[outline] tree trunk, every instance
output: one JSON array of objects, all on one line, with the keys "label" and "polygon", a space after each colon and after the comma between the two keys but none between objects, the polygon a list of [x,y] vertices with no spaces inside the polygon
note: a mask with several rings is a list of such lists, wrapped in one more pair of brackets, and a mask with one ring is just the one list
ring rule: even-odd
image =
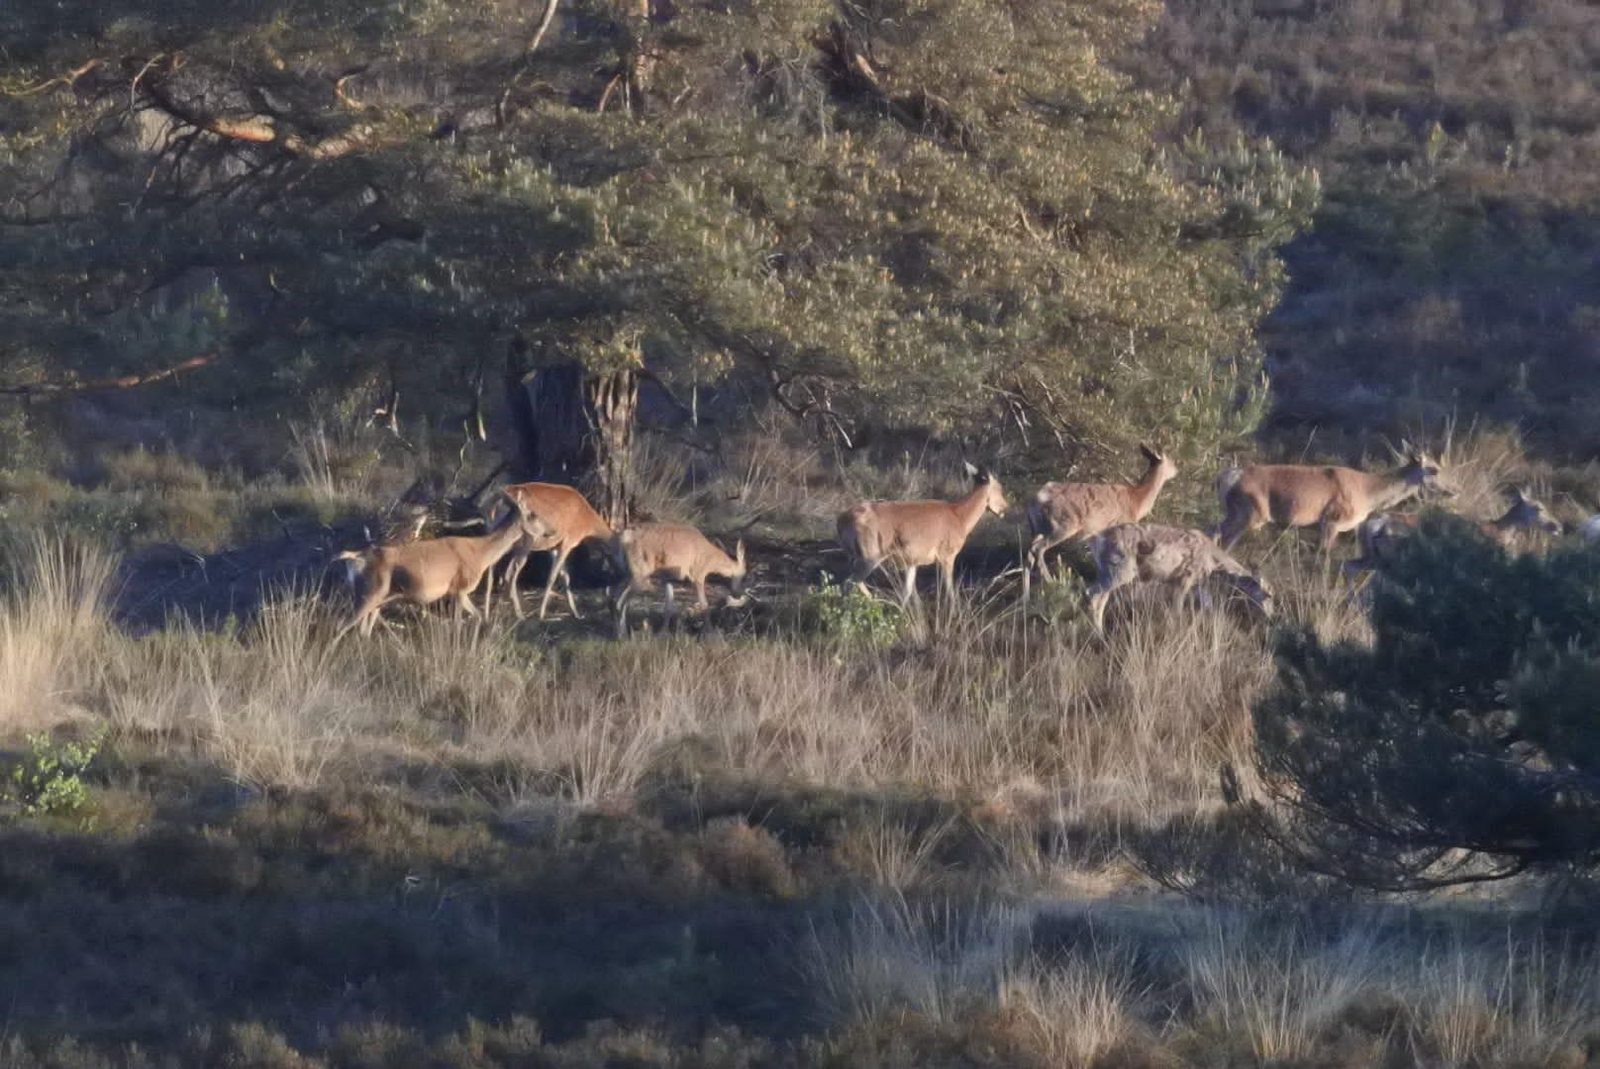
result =
[{"label": "tree trunk", "polygon": [[512,411],[525,413],[524,419],[515,419],[523,478],[577,486],[587,494],[598,511],[616,528],[627,524],[631,511],[631,450],[639,387],[638,374],[631,370],[591,374],[578,362],[567,362],[540,369],[529,376],[515,376],[524,398],[512,397]]}]

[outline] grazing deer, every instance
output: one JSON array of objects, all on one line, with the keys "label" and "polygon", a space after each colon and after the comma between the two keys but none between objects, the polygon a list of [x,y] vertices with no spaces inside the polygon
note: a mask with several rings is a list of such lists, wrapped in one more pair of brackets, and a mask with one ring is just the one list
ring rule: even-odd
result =
[{"label": "grazing deer", "polygon": [[[1421,523],[1422,513],[1379,513],[1367,518],[1356,531],[1362,555],[1342,566],[1346,575],[1375,570],[1391,559],[1397,540],[1415,531]],[[1484,535],[1503,546],[1512,547],[1523,533],[1538,531],[1553,535],[1561,535],[1564,526],[1549,511],[1545,505],[1522,488],[1514,488],[1509,491],[1510,506],[1504,514],[1492,521],[1481,521],[1476,525]]]},{"label": "grazing deer", "polygon": [[[517,584],[529,557],[535,552],[553,552],[553,563],[540,599],[538,617],[545,619],[548,603],[558,577],[563,581],[567,601],[574,618],[581,618],[573,594],[566,560],[573,551],[589,539],[611,540],[613,531],[580,492],[570,486],[533,482],[507,486],[501,491],[506,500],[516,503],[525,518],[526,536],[514,547],[505,578],[518,619],[524,616]],[[485,593],[485,613],[489,607],[493,584],[492,576]]]},{"label": "grazing deer", "polygon": [[1034,536],[1027,554],[1025,580],[1034,573],[1042,580],[1047,575],[1045,556],[1048,550],[1070,539],[1088,539],[1118,524],[1141,522],[1148,514],[1163,486],[1178,473],[1177,465],[1166,455],[1142,444],[1138,448],[1150,465],[1138,482],[1131,484],[1113,484],[1050,482],[1043,486],[1028,505],[1027,519]]},{"label": "grazing deer", "polygon": [[1099,577],[1089,590],[1089,606],[1097,630],[1103,633],[1105,608],[1113,591],[1136,582],[1163,582],[1173,586],[1180,602],[1200,583],[1219,576],[1229,585],[1245,595],[1264,617],[1273,615],[1272,591],[1263,580],[1217,546],[1204,532],[1156,525],[1126,524],[1112,527],[1092,540],[1091,545]]},{"label": "grazing deer", "polygon": [[350,620],[337,633],[336,640],[359,625],[364,636],[371,633],[382,607],[392,601],[405,600],[424,606],[446,597],[454,597],[456,610],[475,617],[479,614],[470,597],[484,576],[526,533],[525,518],[513,501],[513,511],[485,535],[441,537],[342,553],[333,560],[344,563],[352,580],[359,579],[364,593]]},{"label": "grazing deer", "polygon": [[851,579],[865,593],[865,579],[886,562],[905,567],[904,601],[916,596],[915,577],[918,566],[937,564],[943,590],[954,595],[954,562],[969,536],[986,511],[1001,515],[1009,508],[999,481],[990,473],[967,462],[965,469],[975,482],[972,491],[956,501],[881,501],[860,503],[838,517],[837,541],[853,562]]},{"label": "grazing deer", "polygon": [[649,523],[623,529],[612,538],[610,547],[613,558],[624,571],[624,578],[614,589],[611,599],[616,613],[618,635],[625,634],[627,605],[633,594],[659,580],[663,582],[665,594],[665,620],[669,627],[675,616],[674,582],[687,582],[694,587],[697,607],[703,612],[709,609],[706,593],[706,580],[713,575],[729,579],[732,595],[727,605],[741,605],[745,599],[747,569],[743,540],[738,541],[732,558],[708,539],[698,530],[688,525]]},{"label": "grazing deer", "polygon": [[1218,530],[1218,540],[1223,549],[1230,549],[1245,532],[1271,522],[1290,527],[1319,525],[1321,548],[1330,550],[1341,533],[1354,530],[1372,513],[1388,509],[1423,491],[1452,492],[1439,484],[1439,464],[1423,452],[1406,447],[1406,463],[1389,474],[1370,473],[1346,467],[1298,465],[1260,465],[1226,469],[1217,479],[1217,492],[1225,514]]}]

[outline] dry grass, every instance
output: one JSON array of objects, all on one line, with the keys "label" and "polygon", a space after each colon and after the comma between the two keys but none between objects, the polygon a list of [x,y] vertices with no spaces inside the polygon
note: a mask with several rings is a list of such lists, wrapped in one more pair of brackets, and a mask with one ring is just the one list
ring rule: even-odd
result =
[{"label": "dry grass", "polygon": [[48,725],[71,714],[83,691],[94,679],[98,651],[112,639],[105,615],[115,569],[115,560],[92,546],[39,534],[12,549],[8,567],[0,571],[13,577],[10,587],[0,594],[0,721],[4,731],[12,735]]}]

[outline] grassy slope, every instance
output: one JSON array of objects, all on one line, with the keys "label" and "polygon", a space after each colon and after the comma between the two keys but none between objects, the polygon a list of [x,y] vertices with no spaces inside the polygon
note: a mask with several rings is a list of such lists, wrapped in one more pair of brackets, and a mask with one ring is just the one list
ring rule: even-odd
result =
[{"label": "grassy slope", "polygon": [[1552,457],[1591,456],[1600,446],[1592,413],[1600,393],[1600,320],[1596,316],[1600,134],[1600,10],[1582,0],[1462,0],[1253,3],[1248,0],[1171,0],[1168,21],[1131,64],[1159,85],[1189,84],[1193,116],[1219,138],[1238,128],[1270,137],[1323,172],[1327,197],[1314,229],[1287,250],[1294,283],[1267,335],[1274,361],[1278,436],[1296,449],[1314,426],[1327,444],[1438,424],[1448,416],[1520,423]]}]

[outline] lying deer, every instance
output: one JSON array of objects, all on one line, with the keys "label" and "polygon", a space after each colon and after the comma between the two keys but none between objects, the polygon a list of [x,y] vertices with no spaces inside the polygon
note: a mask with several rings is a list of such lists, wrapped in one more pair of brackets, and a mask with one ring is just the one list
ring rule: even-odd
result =
[{"label": "lying deer", "polygon": [[1289,527],[1320,526],[1320,546],[1329,551],[1341,533],[1354,530],[1371,514],[1392,508],[1422,491],[1453,493],[1439,484],[1439,464],[1423,452],[1406,447],[1406,463],[1389,474],[1370,473],[1346,467],[1295,465],[1259,465],[1225,470],[1217,479],[1217,492],[1225,514],[1218,530],[1218,540],[1223,549],[1230,549],[1244,533],[1271,522]]},{"label": "lying deer", "polygon": [[478,612],[470,597],[491,567],[507,554],[524,534],[526,518],[512,501],[512,511],[485,535],[441,537],[338,554],[333,561],[344,561],[352,579],[359,581],[364,593],[350,620],[337,633],[335,641],[359,624],[363,635],[370,635],[382,607],[392,601],[405,600],[424,607],[446,597],[454,597],[457,612],[477,617]]},{"label": "lying deer", "polygon": [[[570,486],[535,482],[505,486],[502,491],[505,501],[516,503],[524,517],[525,537],[515,544],[505,578],[516,615],[520,620],[524,615],[517,584],[529,558],[535,552],[551,552],[555,556],[540,599],[538,615],[541,620],[546,616],[547,606],[558,577],[563,581],[566,599],[574,618],[581,618],[572,590],[567,561],[570,554],[587,540],[596,539],[609,543],[613,534],[610,527],[580,492]],[[492,575],[486,585],[484,610],[488,612],[493,586]]]},{"label": "lying deer", "polygon": [[1174,587],[1180,602],[1200,583],[1219,577],[1234,589],[1244,594],[1263,615],[1270,617],[1274,608],[1271,591],[1264,581],[1216,545],[1204,532],[1157,525],[1127,524],[1112,527],[1092,540],[1091,546],[1099,576],[1089,590],[1089,606],[1097,630],[1103,632],[1105,608],[1112,592],[1136,582],[1164,582]]},{"label": "lying deer", "polygon": [[625,528],[614,536],[610,544],[612,556],[624,573],[624,578],[613,590],[611,598],[617,617],[618,635],[625,634],[627,605],[633,594],[659,581],[663,581],[665,594],[665,622],[669,627],[675,616],[674,583],[685,582],[694,586],[697,608],[703,611],[710,609],[705,591],[708,577],[719,576],[729,579],[732,596],[727,604],[731,606],[742,604],[745,599],[747,569],[743,542],[739,540],[732,558],[696,529],[685,525],[650,523]]},{"label": "lying deer", "polygon": [[[1342,566],[1346,575],[1376,570],[1392,558],[1397,540],[1415,532],[1421,524],[1421,513],[1380,513],[1367,518],[1356,531],[1362,555]],[[1539,531],[1553,535],[1561,535],[1564,526],[1549,511],[1546,506],[1521,488],[1513,488],[1509,493],[1510,507],[1496,520],[1479,522],[1477,526],[1484,535],[1503,546],[1512,547],[1524,533]]]},{"label": "lying deer", "polygon": [[887,562],[905,568],[904,601],[916,596],[915,577],[918,566],[938,565],[942,589],[954,595],[954,562],[969,536],[986,511],[1002,516],[1008,506],[999,481],[990,473],[967,462],[965,469],[975,482],[972,491],[956,501],[881,501],[860,503],[838,517],[837,541],[852,561],[851,580],[865,593],[865,579]]},{"label": "lying deer", "polygon": [[1139,449],[1150,465],[1139,481],[1132,484],[1049,482],[1040,489],[1027,507],[1027,520],[1034,536],[1027,555],[1024,583],[1032,574],[1043,580],[1047,575],[1045,555],[1052,548],[1070,539],[1088,539],[1115,525],[1140,522],[1149,514],[1160,491],[1178,472],[1177,465],[1166,455],[1142,444]]}]

